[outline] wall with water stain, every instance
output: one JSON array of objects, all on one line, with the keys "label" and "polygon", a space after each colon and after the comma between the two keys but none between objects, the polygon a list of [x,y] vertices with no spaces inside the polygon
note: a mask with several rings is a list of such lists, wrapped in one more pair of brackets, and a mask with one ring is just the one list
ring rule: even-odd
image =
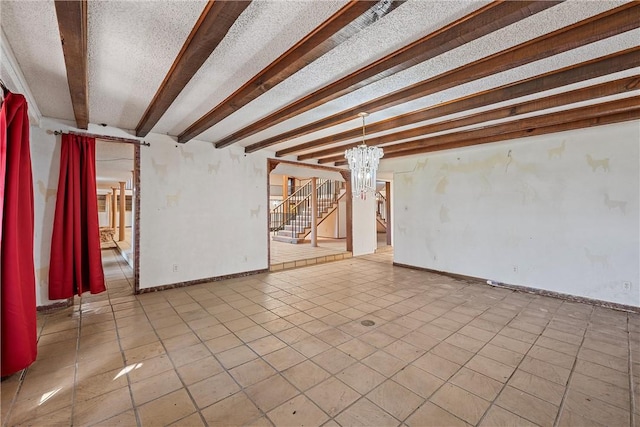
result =
[{"label": "wall with water stain", "polygon": [[404,264],[635,306],[640,306],[639,171],[640,121],[625,123],[535,137],[401,159],[383,161],[382,171],[393,171],[393,220],[395,261]]}]

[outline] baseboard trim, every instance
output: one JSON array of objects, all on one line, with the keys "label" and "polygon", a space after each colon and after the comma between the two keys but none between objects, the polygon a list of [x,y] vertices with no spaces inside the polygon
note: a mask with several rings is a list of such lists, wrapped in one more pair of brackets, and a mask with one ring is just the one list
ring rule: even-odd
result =
[{"label": "baseboard trim", "polygon": [[268,269],[262,269],[258,270],[254,270],[245,272],[226,275],[181,282],[149,288],[138,289],[135,294],[141,294],[161,291],[196,285],[205,283],[221,281],[236,278],[250,276],[268,272]]},{"label": "baseboard trim", "polygon": [[516,291],[555,298],[568,301],[581,303],[628,312],[636,313],[640,313],[640,307],[606,301],[546,290],[524,286],[491,281],[490,285],[486,279],[473,276],[469,276],[426,268],[408,265],[400,263],[394,262],[394,266],[424,271],[449,277],[477,284],[477,283],[489,286],[508,289]]},{"label": "baseboard trim", "polygon": [[37,312],[42,313],[46,313],[52,311],[69,307],[73,305],[73,298],[68,298],[68,299],[51,304],[42,306],[37,306],[36,308]]}]

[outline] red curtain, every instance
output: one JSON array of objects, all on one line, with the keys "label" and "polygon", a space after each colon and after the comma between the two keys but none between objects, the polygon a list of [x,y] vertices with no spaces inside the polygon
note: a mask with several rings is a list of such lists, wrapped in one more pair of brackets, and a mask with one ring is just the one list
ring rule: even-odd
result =
[{"label": "red curtain", "polygon": [[35,361],[37,353],[35,283],[34,260],[34,222],[33,187],[29,140],[29,126],[26,99],[20,94],[8,93],[3,103],[1,113],[7,128],[0,130],[2,148],[6,148],[5,174],[2,179],[4,193],[2,209],[1,272],[1,353],[1,376],[7,376],[25,368]]},{"label": "red curtain", "polygon": [[95,139],[71,134],[62,134],[60,170],[52,237],[49,276],[49,299],[59,299],[70,298],[75,294],[80,295],[84,292],[99,293],[106,290],[102,266],[97,205],[95,166]]},{"label": "red curtain", "polygon": [[[6,114],[4,98],[7,94],[3,94],[2,106],[0,116],[0,224],[2,224],[4,200],[4,195],[6,167],[7,128],[6,119]],[[0,241],[2,240],[2,227],[0,226]]]}]

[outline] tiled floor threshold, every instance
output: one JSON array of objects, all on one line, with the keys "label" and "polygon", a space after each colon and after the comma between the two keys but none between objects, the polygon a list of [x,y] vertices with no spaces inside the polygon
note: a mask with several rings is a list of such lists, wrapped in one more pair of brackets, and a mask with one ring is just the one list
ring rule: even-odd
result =
[{"label": "tiled floor threshold", "polygon": [[281,263],[271,264],[269,270],[272,272],[295,268],[308,266],[327,262],[336,261],[347,259],[352,257],[352,253],[350,252],[328,255],[311,257],[303,259]]},{"label": "tiled floor threshold", "polygon": [[466,282],[454,278],[393,266],[391,252],[135,296],[131,295],[130,269],[109,250],[103,252],[109,291],[103,295],[87,295],[73,307],[39,317],[39,359],[21,375],[14,375],[1,383],[2,426],[86,426],[221,425],[284,426],[640,426],[640,315]]}]

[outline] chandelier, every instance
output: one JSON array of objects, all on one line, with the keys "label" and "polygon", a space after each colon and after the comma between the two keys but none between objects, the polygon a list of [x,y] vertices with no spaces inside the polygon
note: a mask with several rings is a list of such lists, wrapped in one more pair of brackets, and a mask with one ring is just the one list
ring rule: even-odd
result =
[{"label": "chandelier", "polygon": [[383,157],[383,149],[376,147],[368,147],[365,143],[365,118],[369,113],[358,113],[362,120],[362,144],[345,151],[345,158],[347,159],[351,175],[352,193],[354,197],[359,197],[364,200],[368,192],[375,194],[376,178],[376,174],[379,162],[379,159]]}]

